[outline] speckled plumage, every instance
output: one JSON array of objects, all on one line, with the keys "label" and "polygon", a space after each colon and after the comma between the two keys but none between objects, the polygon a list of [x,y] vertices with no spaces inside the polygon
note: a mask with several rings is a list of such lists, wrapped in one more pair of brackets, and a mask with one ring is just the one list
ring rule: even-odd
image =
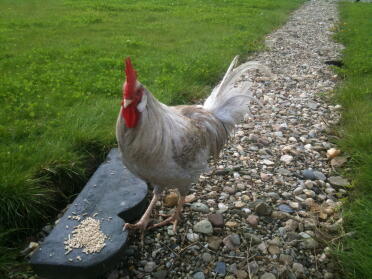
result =
[{"label": "speckled plumage", "polygon": [[137,81],[137,87],[142,88],[144,95],[137,107],[142,114],[138,124],[135,128],[127,128],[120,112],[118,117],[116,131],[117,139],[122,155],[124,165],[133,173],[142,179],[155,186],[159,192],[167,188],[177,188],[182,195],[186,195],[191,185],[207,167],[208,159],[212,156],[217,157],[228,137],[236,122],[240,120],[248,110],[250,95],[245,89],[233,84],[243,72],[232,70],[238,60],[235,58],[221,83],[212,93],[203,106],[194,105],[169,107],[157,101],[153,95]]}]

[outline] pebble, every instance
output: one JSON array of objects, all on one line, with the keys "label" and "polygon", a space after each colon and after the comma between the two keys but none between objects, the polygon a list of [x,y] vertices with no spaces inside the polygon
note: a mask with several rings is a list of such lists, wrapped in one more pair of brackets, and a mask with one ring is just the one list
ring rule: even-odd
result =
[{"label": "pebble", "polygon": [[237,270],[237,265],[236,263],[232,263],[232,264],[227,265],[227,272],[229,273],[236,274]]},{"label": "pebble", "polygon": [[261,243],[256,247],[263,253],[266,254],[267,252],[267,246],[265,242],[263,242]]},{"label": "pebble", "polygon": [[237,279],[244,279],[248,278],[248,273],[246,271],[242,270],[238,270],[237,269],[236,274]]},{"label": "pebble", "polygon": [[335,168],[341,167],[342,166],[347,162],[347,158],[345,157],[339,156],[337,157],[332,159],[331,162],[331,166]]},{"label": "pebble", "polygon": [[148,262],[147,262],[144,267],[144,271],[149,273],[153,271],[156,267],[156,263],[152,261]]},{"label": "pebble", "polygon": [[291,207],[285,204],[282,204],[278,206],[278,209],[283,212],[289,213],[293,213],[294,211]]},{"label": "pebble", "polygon": [[313,180],[317,179],[316,178],[314,174],[314,171],[310,169],[306,169],[302,171],[302,174],[305,179]]},{"label": "pebble", "polygon": [[280,199],[280,197],[278,193],[274,192],[270,192],[266,195],[269,197],[273,200],[276,201]]},{"label": "pebble", "polygon": [[289,206],[294,209],[297,210],[300,208],[300,204],[298,202],[294,202],[290,201],[289,203],[288,201]]},{"label": "pebble", "polygon": [[222,275],[223,277],[226,273],[226,266],[225,262],[216,262],[216,263],[214,271],[218,274]]},{"label": "pebble", "polygon": [[246,204],[245,203],[241,201],[238,201],[234,203],[234,206],[237,208],[243,208]]},{"label": "pebble", "polygon": [[312,237],[307,233],[305,232],[300,232],[298,235],[305,239],[310,238]]},{"label": "pebble", "polygon": [[206,252],[202,254],[202,258],[205,263],[208,263],[212,261],[212,255],[209,253]]},{"label": "pebble", "polygon": [[315,240],[312,238],[309,238],[305,239],[302,243],[302,247],[305,249],[314,249],[318,247],[319,245],[319,243]]},{"label": "pebble", "polygon": [[234,228],[238,226],[238,223],[234,221],[227,221],[225,225],[226,227],[230,228]]},{"label": "pebble", "polygon": [[349,182],[347,180],[340,176],[332,176],[331,178],[330,176],[328,180],[330,183],[331,184],[335,186],[345,187],[349,185]]},{"label": "pebble", "polygon": [[178,201],[178,194],[174,192],[170,192],[169,194],[164,197],[164,201],[163,202],[164,206],[169,207],[173,207],[177,205]]},{"label": "pebble", "polygon": [[212,234],[213,232],[213,228],[211,223],[207,220],[203,220],[198,222],[193,226],[193,230],[196,232],[202,233],[205,234]]},{"label": "pebble", "polygon": [[272,211],[272,209],[267,203],[259,202],[255,207],[255,211],[257,215],[262,216],[267,216],[271,215]]},{"label": "pebble", "polygon": [[239,248],[239,247],[241,243],[239,235],[235,233],[234,233],[227,236],[223,239],[223,242],[227,248],[231,250],[235,250],[235,249]]},{"label": "pebble", "polygon": [[254,227],[256,227],[257,226],[259,221],[259,217],[255,215],[252,214],[248,216],[246,220],[247,220],[247,223]]},{"label": "pebble", "polygon": [[317,171],[312,172],[314,173],[315,179],[319,180],[324,181],[326,180],[326,176],[322,173],[323,172]]},{"label": "pebble", "polygon": [[293,257],[289,255],[284,254],[280,254],[279,259],[280,262],[284,264],[289,266],[292,265],[293,261]]},{"label": "pebble", "polygon": [[330,279],[334,278],[334,274],[330,272],[325,272],[324,275],[324,279]]},{"label": "pebble", "polygon": [[186,237],[190,242],[194,242],[198,241],[200,237],[199,236],[198,234],[194,233],[187,233]]},{"label": "pebble", "polygon": [[262,275],[261,275],[260,279],[276,279],[275,275],[271,273],[265,272],[267,273],[265,273]]},{"label": "pebble", "polygon": [[314,182],[310,180],[306,180],[304,183],[304,186],[308,189],[312,189],[314,186]]},{"label": "pebble", "polygon": [[249,233],[244,233],[244,238],[246,239],[247,243],[254,245],[256,245],[262,242],[262,240],[257,236],[253,234]]},{"label": "pebble", "polygon": [[205,276],[203,272],[197,272],[193,274],[193,279],[205,279]]},{"label": "pebble", "polygon": [[262,164],[269,165],[273,165],[276,164],[272,161],[265,159],[262,161]]},{"label": "pebble", "polygon": [[165,279],[167,276],[168,272],[165,270],[158,270],[160,271],[153,272],[152,275],[155,279]]},{"label": "pebble", "polygon": [[293,158],[293,156],[289,155],[282,155],[280,159],[280,161],[282,161],[287,164],[290,164],[292,162]]},{"label": "pebble", "polygon": [[247,266],[247,270],[249,274],[255,275],[258,272],[259,268],[259,267],[256,261],[251,261],[253,262],[249,262]]},{"label": "pebble", "polygon": [[299,275],[304,273],[304,268],[302,264],[295,262],[294,264],[293,262],[292,268],[295,274]]},{"label": "pebble", "polygon": [[298,227],[298,222],[292,219],[290,219],[286,221],[285,224],[285,228],[287,232],[292,231],[296,231]]},{"label": "pebble", "polygon": [[223,213],[227,211],[228,210],[228,206],[222,203],[219,203],[218,206],[219,210],[218,211],[219,213]]},{"label": "pebble", "polygon": [[276,245],[269,245],[267,249],[270,254],[275,255],[279,254],[280,252],[280,248]]},{"label": "pebble", "polygon": [[210,249],[215,251],[219,249],[221,245],[222,241],[222,239],[216,236],[213,236],[208,239],[208,246]]},{"label": "pebble", "polygon": [[208,219],[212,224],[215,227],[223,227],[224,225],[224,219],[222,214],[220,213],[214,213],[216,214],[212,214],[208,215]]},{"label": "pebble", "polygon": [[196,200],[196,195],[194,194],[189,194],[191,195],[187,195],[185,198],[185,203],[191,203]]},{"label": "pebble", "polygon": [[341,154],[341,150],[334,148],[332,148],[328,150],[327,151],[326,155],[328,159],[332,159],[336,157]]},{"label": "pebble", "polygon": [[307,195],[305,196],[311,197],[315,197],[315,195],[316,195],[314,191],[308,189],[304,189],[303,192]]},{"label": "pebble", "polygon": [[192,203],[190,209],[191,207],[191,210],[198,212],[205,213],[209,213],[209,207],[206,205],[202,203],[198,203],[199,202],[195,203]]}]

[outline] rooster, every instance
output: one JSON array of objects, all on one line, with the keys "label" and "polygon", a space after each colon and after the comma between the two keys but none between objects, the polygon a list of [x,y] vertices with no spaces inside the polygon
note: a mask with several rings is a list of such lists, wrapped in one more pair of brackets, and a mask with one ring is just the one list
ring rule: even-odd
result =
[{"label": "rooster", "polygon": [[210,157],[217,157],[226,142],[236,123],[241,120],[248,111],[249,105],[252,98],[248,92],[249,82],[237,83],[246,69],[242,67],[235,68],[239,57],[235,57],[229,67],[222,81],[212,92],[203,105],[192,105],[168,106],[158,101],[137,79],[137,75],[131,63],[130,58],[126,58],[126,80],[123,86],[123,100],[116,126],[116,136],[124,165],[134,174],[154,187],[153,197],[147,209],[141,219],[135,224],[126,223],[123,229],[141,229],[142,237],[149,223],[151,213],[163,190],[170,188],[177,188],[179,195],[178,204],[173,214],[161,222],[151,227],[157,227],[172,223],[175,232],[190,185],[197,181],[200,175],[206,168]]}]

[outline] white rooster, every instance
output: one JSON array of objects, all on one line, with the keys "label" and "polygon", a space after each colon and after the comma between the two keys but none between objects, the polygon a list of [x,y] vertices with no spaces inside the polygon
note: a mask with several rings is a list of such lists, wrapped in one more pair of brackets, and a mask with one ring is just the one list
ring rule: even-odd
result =
[{"label": "white rooster", "polygon": [[212,92],[203,105],[168,106],[160,102],[137,80],[137,76],[129,58],[126,59],[126,80],[123,86],[123,103],[117,121],[116,134],[124,165],[134,174],[154,187],[153,197],[146,211],[140,220],[135,224],[126,224],[125,229],[141,229],[142,236],[150,220],[151,211],[160,197],[161,192],[168,188],[176,188],[179,193],[178,207],[170,217],[151,227],[157,227],[172,223],[175,231],[188,192],[192,183],[196,182],[201,174],[207,167],[208,160],[212,156],[217,157],[227,140],[236,123],[241,120],[248,111],[250,102],[252,98],[248,90],[250,83],[238,82],[247,68],[241,67],[235,68],[238,58],[235,57],[229,67],[222,81]]}]

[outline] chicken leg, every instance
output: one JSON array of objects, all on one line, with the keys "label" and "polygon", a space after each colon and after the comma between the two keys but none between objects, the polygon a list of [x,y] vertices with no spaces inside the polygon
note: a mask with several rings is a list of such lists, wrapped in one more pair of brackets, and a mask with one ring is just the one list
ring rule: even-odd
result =
[{"label": "chicken leg", "polygon": [[163,226],[171,223],[172,225],[173,223],[173,231],[176,232],[177,226],[180,220],[182,209],[183,211],[183,206],[185,202],[185,196],[181,195],[179,195],[179,197],[177,207],[173,214],[166,219],[161,222],[158,223],[151,226],[150,228],[154,228]]},{"label": "chicken leg", "polygon": [[136,230],[136,229],[140,230],[141,234],[141,240],[143,241],[144,236],[144,232],[146,229],[150,220],[151,213],[156,203],[159,199],[160,198],[160,194],[156,191],[153,192],[153,197],[148,207],[145,212],[141,218],[137,223],[133,224],[126,223],[123,228],[123,230],[127,229]]}]

